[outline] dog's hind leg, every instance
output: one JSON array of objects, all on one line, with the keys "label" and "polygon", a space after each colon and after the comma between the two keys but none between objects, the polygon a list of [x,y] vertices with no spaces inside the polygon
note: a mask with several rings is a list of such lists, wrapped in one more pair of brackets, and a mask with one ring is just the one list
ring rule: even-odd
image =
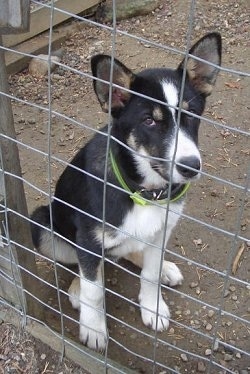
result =
[{"label": "dog's hind leg", "polygon": [[[32,238],[34,246],[39,253],[49,258],[65,264],[77,264],[78,261],[75,248],[69,243],[61,237],[60,237],[56,231],[55,224],[51,225],[50,217],[49,206],[40,206],[32,213],[31,218],[32,222],[31,227]],[[51,230],[53,225],[54,230],[53,235]]]},{"label": "dog's hind leg", "polygon": [[79,309],[80,311],[80,276],[76,276],[73,280],[68,290],[69,298],[70,303],[71,303],[73,308],[75,309]]},{"label": "dog's hind leg", "polygon": [[76,236],[76,240],[78,245],[77,252],[79,264],[80,285],[79,300],[77,302],[77,288],[72,287],[73,291],[73,298],[71,292],[71,301],[73,301],[73,306],[80,308],[80,317],[79,338],[82,343],[87,345],[89,348],[101,351],[105,350],[107,339],[106,319],[104,309],[104,296],[103,273],[102,269],[103,265],[100,258],[100,254],[102,250],[101,246],[97,242],[93,240],[90,234],[79,228]]}]

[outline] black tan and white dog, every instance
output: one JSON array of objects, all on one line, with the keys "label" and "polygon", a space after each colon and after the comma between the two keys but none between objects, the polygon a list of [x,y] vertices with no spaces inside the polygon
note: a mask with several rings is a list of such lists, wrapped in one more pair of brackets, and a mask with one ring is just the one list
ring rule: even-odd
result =
[{"label": "black tan and white dog", "polygon": [[[104,299],[102,256],[126,257],[131,254],[139,253],[141,257],[141,270],[139,301],[143,323],[153,329],[164,330],[168,328],[170,315],[168,307],[158,291],[158,281],[161,270],[162,282],[171,286],[181,284],[183,277],[177,266],[173,262],[161,261],[162,256],[163,240],[166,243],[182,212],[185,194],[190,182],[197,179],[201,170],[201,158],[198,148],[198,133],[200,118],[204,110],[206,97],[211,94],[221,60],[221,36],[217,33],[210,33],[199,40],[191,49],[187,58],[174,70],[163,68],[146,69],[136,75],[120,62],[106,55],[95,55],[91,61],[95,92],[102,108],[106,113],[111,104],[112,121],[110,150],[106,158],[107,146],[107,127],[97,134],[77,154],[58,180],[51,211],[52,223],[48,206],[37,207],[32,216],[32,233],[34,244],[39,252],[51,258],[54,252],[57,261],[68,264],[79,263],[80,280],[74,281],[69,291],[72,305],[80,310],[80,340],[92,348],[102,350],[106,347],[107,336],[105,316],[103,307]],[[180,101],[184,64],[186,69],[184,88]],[[54,231],[54,250],[52,250],[51,231],[52,226]],[[110,89],[111,67],[113,84]],[[164,223],[167,216],[167,227]]]}]

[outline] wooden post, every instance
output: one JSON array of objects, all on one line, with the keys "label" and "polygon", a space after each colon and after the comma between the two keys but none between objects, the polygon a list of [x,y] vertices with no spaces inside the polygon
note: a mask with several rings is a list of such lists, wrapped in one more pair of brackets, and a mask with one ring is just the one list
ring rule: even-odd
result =
[{"label": "wooden post", "polygon": [[[2,184],[4,181],[4,188],[2,192],[5,204],[6,220],[5,224],[8,228],[9,239],[18,244],[11,246],[12,254],[12,258],[7,259],[6,254],[10,252],[4,251],[4,243],[0,246],[0,250],[5,261],[1,260],[4,265],[4,271],[9,266],[9,276],[17,285],[19,289],[16,295],[25,295],[26,310],[28,314],[41,319],[43,309],[35,299],[26,292],[26,290],[32,295],[39,297],[39,282],[32,274],[37,275],[37,270],[35,260],[35,255],[24,249],[20,246],[31,249],[33,248],[29,222],[25,219],[18,216],[15,212],[19,213],[25,217],[28,217],[28,213],[27,208],[23,184],[21,179],[21,171],[18,148],[15,142],[16,137],[15,134],[14,122],[10,98],[4,95],[9,93],[7,75],[4,56],[4,51],[2,48],[2,37],[0,33],[0,125],[0,144],[2,176]],[[0,0],[1,13],[3,9],[6,10],[6,5],[9,1]],[[5,277],[5,282],[1,280],[2,285],[5,284],[11,288],[11,284],[7,282]],[[6,291],[4,296],[8,295],[8,287]],[[16,261],[19,266],[14,266]],[[8,300],[12,303],[16,300]],[[22,288],[25,292],[20,292]],[[0,19],[2,22],[2,15]]]},{"label": "wooden post", "polygon": [[0,0],[0,34],[11,34],[23,32],[28,31],[29,27],[30,5],[30,0]]}]

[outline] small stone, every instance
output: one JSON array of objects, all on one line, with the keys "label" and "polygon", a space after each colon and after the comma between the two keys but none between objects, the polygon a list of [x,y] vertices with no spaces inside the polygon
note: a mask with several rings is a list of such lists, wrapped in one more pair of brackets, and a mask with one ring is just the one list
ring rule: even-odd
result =
[{"label": "small stone", "polygon": [[194,288],[198,286],[198,283],[197,282],[193,282],[190,284],[190,288]]},{"label": "small stone", "polygon": [[237,352],[235,355],[235,356],[237,359],[241,359],[241,355],[240,352]]},{"label": "small stone", "polygon": [[212,350],[210,349],[206,349],[205,352],[205,356],[210,356],[212,354]]},{"label": "small stone", "polygon": [[130,305],[129,310],[131,313],[135,313],[136,310],[134,306],[131,306]]},{"label": "small stone", "polygon": [[210,323],[207,323],[205,327],[205,328],[207,331],[211,331],[213,327]]},{"label": "small stone", "polygon": [[117,278],[113,277],[111,280],[111,285],[113,285],[113,286],[117,284],[118,282]]},{"label": "small stone", "polygon": [[201,292],[200,287],[197,287],[195,293],[198,295],[200,295]]},{"label": "small stone", "polygon": [[189,361],[188,360],[188,358],[186,354],[184,353],[183,352],[180,356],[182,361],[185,362]]},{"label": "small stone", "polygon": [[209,318],[212,318],[214,316],[215,312],[214,310],[208,310],[208,313],[207,314]]},{"label": "small stone", "polygon": [[192,312],[188,309],[184,311],[183,314],[186,315],[190,315],[191,313]]},{"label": "small stone", "polygon": [[216,338],[214,344],[213,349],[214,351],[218,351],[219,347],[219,340],[217,339]]},{"label": "small stone", "polygon": [[196,246],[202,245],[203,244],[202,239],[198,238],[200,239],[194,239],[193,242],[195,245]]},{"label": "small stone", "polygon": [[36,124],[36,120],[34,119],[28,119],[28,123],[31,124]]},{"label": "small stone", "polygon": [[234,301],[236,301],[238,299],[237,295],[232,295],[231,299]]},{"label": "small stone", "polygon": [[234,286],[230,286],[229,289],[231,292],[235,292],[236,291],[236,287]]},{"label": "small stone", "polygon": [[211,196],[213,197],[217,197],[218,196],[218,192],[216,190],[212,190],[214,191],[211,191]]},{"label": "small stone", "polygon": [[232,360],[233,358],[234,357],[230,354],[226,353],[224,356],[224,361],[226,361],[227,362]]},{"label": "small stone", "polygon": [[229,290],[225,290],[224,295],[223,294],[224,298],[225,298],[229,296],[230,292]]},{"label": "small stone", "polygon": [[206,367],[203,361],[199,361],[197,364],[197,371],[200,372],[205,372],[206,371]]},{"label": "small stone", "polygon": [[170,333],[168,334],[172,334],[170,335],[174,334],[175,331],[174,328],[170,328],[168,332]]},{"label": "small stone", "polygon": [[134,340],[135,339],[137,338],[137,334],[136,333],[132,333],[130,336],[130,338]]},{"label": "small stone", "polygon": [[46,358],[46,354],[41,354],[40,358],[42,359],[40,360],[44,360]]}]

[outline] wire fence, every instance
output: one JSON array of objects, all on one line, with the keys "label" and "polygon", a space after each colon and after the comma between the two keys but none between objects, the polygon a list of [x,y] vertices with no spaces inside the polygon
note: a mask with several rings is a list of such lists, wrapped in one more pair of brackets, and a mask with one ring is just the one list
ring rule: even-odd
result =
[{"label": "wire fence", "polygon": [[[184,283],[175,289],[158,283],[171,310],[170,327],[166,332],[151,331],[141,323],[137,297],[141,275],[138,268],[124,260],[116,262],[102,254],[102,259],[105,264],[105,310],[109,331],[108,344],[104,354],[100,355],[80,345],[78,339],[79,322],[77,313],[68,302],[68,287],[79,271],[73,267],[67,267],[36,252],[10,236],[8,226],[8,216],[12,213],[26,222],[31,222],[30,218],[9,206],[4,199],[1,204],[2,220],[2,234],[0,279],[3,284],[1,303],[3,307],[8,306],[22,316],[25,326],[28,319],[37,320],[60,340],[62,357],[69,347],[74,347],[79,353],[82,367],[93,372],[114,372],[127,373],[131,371],[146,373],[247,373],[250,369],[249,336],[250,332],[249,313],[249,244],[249,121],[247,117],[248,102],[249,73],[245,64],[235,59],[234,64],[230,65],[229,50],[237,47],[228,43],[225,35],[223,51],[226,61],[220,69],[220,76],[202,120],[200,146],[203,159],[203,169],[201,179],[189,190],[185,212],[181,214],[181,220],[165,250],[166,258],[178,263],[184,275]],[[172,29],[175,37],[180,36],[180,42],[171,39],[171,34],[162,35],[164,25],[180,25],[168,8],[180,8],[180,4],[162,2],[158,9],[146,19],[140,18],[117,23],[115,1],[113,3],[113,22],[105,25],[88,17],[76,15],[57,7],[56,1],[51,3],[32,1],[33,6],[41,6],[50,10],[50,27],[48,35],[48,59],[50,63],[53,55],[52,42],[54,33],[53,16],[58,12],[71,17],[72,31],[64,43],[64,53],[54,72],[49,65],[48,74],[43,78],[34,78],[27,71],[10,77],[10,94],[0,91],[3,96],[11,99],[15,120],[17,139],[1,134],[1,139],[15,143],[19,149],[23,176],[18,176],[1,168],[2,196],[6,196],[5,181],[8,176],[23,182],[29,211],[44,203],[52,205],[55,183],[62,171],[81,147],[96,133],[102,133],[103,124],[108,123],[110,128],[112,122],[110,108],[108,115],[104,115],[99,108],[92,89],[92,75],[89,67],[91,54],[106,53],[139,70],[146,67],[163,66],[175,67],[187,54],[196,36],[200,34],[199,19],[204,3],[194,1],[180,2],[186,12],[182,21],[186,26],[179,31]],[[20,262],[13,251],[13,246],[36,259],[36,268],[34,272]],[[40,285],[34,294],[29,286],[19,282],[18,272],[27,274]],[[45,314],[39,319],[30,313],[26,301],[28,296]],[[207,11],[206,19],[213,31],[217,23],[208,17],[218,13],[215,5],[211,12]],[[15,51],[13,47],[2,46],[2,50],[31,58],[34,54]],[[12,286],[17,290],[17,297],[11,298],[7,289]],[[244,60],[245,47],[238,45],[237,55],[241,49]],[[107,156],[111,134],[107,132]],[[105,208],[103,218],[103,228],[107,225]],[[51,234],[51,244],[53,249],[54,238],[55,234]],[[6,271],[6,262],[12,271]],[[108,182],[104,179],[104,190]],[[245,70],[239,68],[241,63]]]}]

